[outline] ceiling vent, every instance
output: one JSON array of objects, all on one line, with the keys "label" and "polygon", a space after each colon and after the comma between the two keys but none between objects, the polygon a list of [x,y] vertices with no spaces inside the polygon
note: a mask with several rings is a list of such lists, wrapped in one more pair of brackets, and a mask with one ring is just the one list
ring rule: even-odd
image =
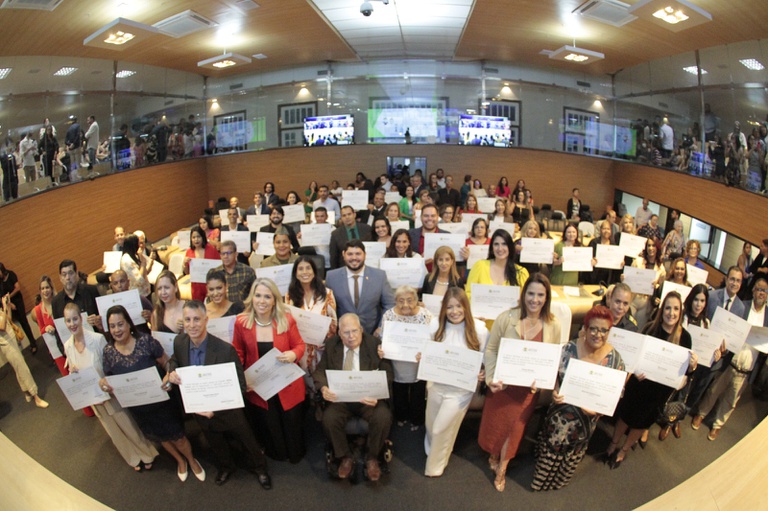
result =
[{"label": "ceiling vent", "polygon": [[52,11],[64,0],[4,0],[0,8],[7,9],[20,9],[37,10]]},{"label": "ceiling vent", "polygon": [[582,4],[573,12],[585,17],[591,19],[617,27],[620,27],[638,18],[628,13],[629,5],[617,0],[589,0]]},{"label": "ceiling vent", "polygon": [[243,11],[249,11],[260,7],[260,5],[255,2],[251,0],[234,0],[233,6]]},{"label": "ceiling vent", "polygon": [[169,36],[176,38],[180,38],[199,31],[209,29],[218,25],[215,22],[191,10],[188,10],[170,17],[156,23],[153,26]]}]

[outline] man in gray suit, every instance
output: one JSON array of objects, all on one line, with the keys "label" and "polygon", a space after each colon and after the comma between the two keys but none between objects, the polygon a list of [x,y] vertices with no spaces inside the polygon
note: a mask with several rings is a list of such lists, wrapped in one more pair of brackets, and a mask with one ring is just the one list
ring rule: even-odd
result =
[{"label": "man in gray suit", "polygon": [[[234,348],[229,343],[207,333],[207,313],[204,305],[200,301],[193,300],[186,302],[183,308],[184,333],[178,335],[174,341],[174,353],[169,363],[168,381],[173,384],[180,385],[181,379],[175,370],[179,367],[212,365],[233,362],[236,368],[241,389],[244,394],[246,385],[241,363]],[[247,421],[243,408],[213,412],[203,412],[193,415],[219,461],[220,467],[215,481],[216,485],[224,485],[235,470],[236,466],[228,442],[228,437],[233,438],[242,444],[261,485],[265,489],[271,489],[271,479],[267,472],[266,459]]]},{"label": "man in gray suit", "polygon": [[383,311],[394,307],[394,296],[384,271],[374,268],[370,268],[365,265],[365,247],[360,239],[347,241],[343,254],[345,266],[328,272],[326,279],[326,285],[333,290],[336,300],[338,317],[350,312],[358,315],[365,331],[372,334],[380,322]]},{"label": "man in gray suit", "polygon": [[343,252],[348,241],[353,240],[371,241],[371,227],[364,223],[357,222],[354,209],[350,206],[345,206],[341,208],[341,220],[338,228],[333,231],[331,235],[330,249],[331,269],[341,268],[344,265]]}]

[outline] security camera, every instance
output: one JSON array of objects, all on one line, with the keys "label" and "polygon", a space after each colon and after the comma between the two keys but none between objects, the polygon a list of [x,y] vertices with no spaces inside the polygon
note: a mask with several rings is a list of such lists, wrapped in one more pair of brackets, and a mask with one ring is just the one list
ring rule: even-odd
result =
[{"label": "security camera", "polygon": [[370,1],[365,1],[361,4],[360,8],[360,12],[365,16],[368,17],[372,14],[373,10],[373,7]]}]

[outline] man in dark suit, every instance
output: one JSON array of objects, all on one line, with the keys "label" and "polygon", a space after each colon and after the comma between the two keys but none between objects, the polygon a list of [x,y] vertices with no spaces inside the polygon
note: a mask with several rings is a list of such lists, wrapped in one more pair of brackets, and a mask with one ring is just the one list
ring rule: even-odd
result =
[{"label": "man in dark suit", "polygon": [[[184,333],[178,335],[174,341],[174,353],[169,362],[168,382],[178,385],[182,382],[175,368],[196,365],[212,365],[233,362],[236,367],[242,393],[246,392],[246,385],[241,363],[234,348],[223,340],[208,334],[207,329],[208,318],[205,307],[200,301],[186,301],[183,310]],[[227,437],[233,438],[242,444],[263,489],[271,489],[271,480],[267,470],[266,459],[247,421],[243,409],[233,409],[214,412],[196,413],[194,417],[219,461],[219,470],[215,481],[216,485],[224,485],[236,468]]]},{"label": "man in dark suit", "polygon": [[350,206],[344,206],[341,210],[341,221],[338,228],[333,231],[331,235],[330,252],[331,266],[332,270],[344,266],[343,252],[349,240],[355,240],[370,241],[372,229],[366,224],[357,222],[354,209]]},{"label": "man in dark suit", "polygon": [[379,188],[375,193],[373,199],[373,203],[368,204],[368,209],[365,211],[358,212],[360,222],[369,226],[372,227],[375,220],[379,218],[384,218],[387,206],[385,199],[386,193],[383,188]]},{"label": "man in dark suit", "polygon": [[[415,228],[409,230],[409,235],[411,239],[411,244],[413,251],[423,255],[424,251],[424,234],[429,233],[446,233],[447,231],[438,228],[439,214],[437,205],[431,204],[427,204],[421,208],[421,215],[422,227]],[[431,271],[432,258],[425,260],[428,271]]]},{"label": "man in dark suit", "polygon": [[379,325],[383,311],[394,307],[394,296],[385,271],[365,266],[365,247],[361,240],[352,240],[347,242],[343,255],[345,266],[328,272],[326,279],[326,286],[332,289],[336,300],[338,317],[348,313],[354,313],[358,315],[366,333],[372,333]]},{"label": "man in dark suit", "polygon": [[[300,245],[296,234],[291,226],[283,224],[284,212],[281,206],[277,205],[273,206],[269,216],[270,223],[260,228],[259,232],[275,233],[282,228],[287,229],[293,252],[298,252]],[[252,232],[251,237],[252,246],[254,251],[258,248],[256,242],[257,236],[256,232]]]},{"label": "man in dark suit", "polygon": [[392,423],[392,414],[388,400],[378,400],[366,397],[357,403],[337,403],[335,394],[329,390],[326,370],[369,371],[386,371],[388,385],[391,389],[393,378],[393,370],[390,360],[380,358],[377,350],[381,341],[363,331],[358,315],[349,313],[340,317],[339,322],[338,334],[326,342],[325,353],[313,375],[315,382],[327,404],[323,414],[323,427],[326,434],[331,441],[335,457],[339,460],[338,476],[342,479],[349,477],[353,467],[353,463],[345,429],[348,420],[354,416],[361,417],[368,422],[369,430],[367,441],[366,467],[369,480],[377,481],[381,474],[378,457],[382,451]]},{"label": "man in dark suit", "polygon": [[255,215],[268,214],[271,210],[269,206],[266,202],[262,193],[260,192],[255,192],[253,200],[253,205],[248,207],[242,219],[243,221],[247,221],[247,215]]},{"label": "man in dark suit", "polygon": [[453,177],[449,175],[445,177],[445,187],[440,189],[438,192],[438,206],[441,206],[445,204],[449,204],[453,206],[456,211],[461,205],[461,195],[459,191],[453,188]]}]

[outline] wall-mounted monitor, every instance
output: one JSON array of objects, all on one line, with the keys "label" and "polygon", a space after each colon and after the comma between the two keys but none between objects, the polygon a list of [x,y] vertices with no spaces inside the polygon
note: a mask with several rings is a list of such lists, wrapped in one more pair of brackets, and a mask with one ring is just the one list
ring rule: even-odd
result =
[{"label": "wall-mounted monitor", "polygon": [[473,145],[503,147],[509,147],[511,133],[510,120],[505,117],[484,116],[476,115],[460,115],[458,128],[460,145]]},{"label": "wall-mounted monitor", "polygon": [[354,117],[351,115],[332,115],[326,116],[308,117],[304,119],[304,129],[303,133],[304,141],[304,146],[347,145],[354,144]]}]

